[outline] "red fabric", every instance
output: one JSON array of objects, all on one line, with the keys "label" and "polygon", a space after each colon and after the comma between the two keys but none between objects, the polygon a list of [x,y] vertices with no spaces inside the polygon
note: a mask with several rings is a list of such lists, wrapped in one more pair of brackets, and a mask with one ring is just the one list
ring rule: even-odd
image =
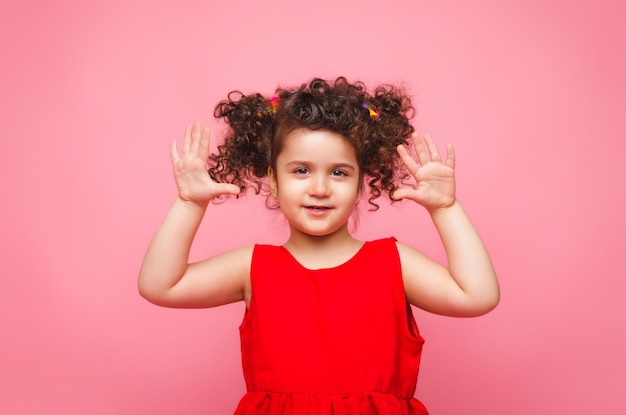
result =
[{"label": "red fabric", "polygon": [[282,246],[255,245],[251,266],[252,299],[240,328],[243,369],[248,393],[242,398],[235,415],[268,414],[323,414],[346,415],[352,414],[423,415],[428,412],[414,396],[423,342],[407,303],[402,282],[400,262],[394,238],[388,238],[365,243],[355,256],[341,266],[313,271],[305,268]]}]

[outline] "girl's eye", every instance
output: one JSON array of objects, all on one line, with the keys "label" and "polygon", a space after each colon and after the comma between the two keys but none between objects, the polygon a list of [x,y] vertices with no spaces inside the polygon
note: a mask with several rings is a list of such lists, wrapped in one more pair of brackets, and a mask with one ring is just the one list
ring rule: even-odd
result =
[{"label": "girl's eye", "polygon": [[345,171],[336,169],[338,170],[333,170],[331,174],[334,176],[347,176],[347,173]]},{"label": "girl's eye", "polygon": [[298,168],[294,170],[295,175],[296,174],[306,174],[310,171],[306,168]]}]

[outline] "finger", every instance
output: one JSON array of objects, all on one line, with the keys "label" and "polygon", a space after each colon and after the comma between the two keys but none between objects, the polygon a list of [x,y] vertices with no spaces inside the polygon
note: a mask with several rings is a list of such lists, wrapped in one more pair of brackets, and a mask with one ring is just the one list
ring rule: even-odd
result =
[{"label": "finger", "polygon": [[434,162],[440,162],[442,161],[441,156],[433,140],[430,136],[431,135],[425,135],[424,138],[425,143],[426,142],[427,146],[430,156],[430,160]]},{"label": "finger", "polygon": [[422,141],[421,136],[417,133],[413,133],[412,137],[415,148],[417,159],[420,165],[424,165],[430,161],[430,157],[427,150]]},{"label": "finger", "polygon": [[406,189],[397,189],[396,192],[395,190],[391,196],[391,198],[392,200],[397,201],[401,200],[405,197],[405,193],[407,193],[403,191]]},{"label": "finger", "polygon": [[414,177],[419,169],[419,166],[415,160],[411,157],[406,148],[402,145],[398,145],[397,148],[398,153],[409,172],[410,172]]},{"label": "finger", "polygon": [[201,160],[207,162],[209,157],[210,151],[210,129],[206,126],[202,131],[202,137],[199,144],[198,155]]},{"label": "finger", "polygon": [[191,146],[191,142],[192,138],[191,139],[192,129],[192,125],[187,125],[185,131],[185,133],[183,139],[182,151],[182,155],[186,155],[189,154]]},{"label": "finger", "polygon": [[451,144],[447,144],[446,149],[447,153],[446,166],[447,166],[453,169],[455,168],[456,157],[454,148]]},{"label": "finger", "polygon": [[192,137],[190,150],[191,154],[198,154],[200,146],[200,143],[202,139],[202,125],[200,121],[196,121],[193,126],[192,130],[191,139]]},{"label": "finger", "polygon": [[175,163],[179,160],[180,160],[180,156],[178,152],[177,145],[177,141],[175,140],[173,140],[170,145],[170,154],[172,162]]},{"label": "finger", "polygon": [[241,189],[236,185],[228,183],[217,183],[217,184],[216,188],[219,194],[229,194],[236,195],[240,193]]}]

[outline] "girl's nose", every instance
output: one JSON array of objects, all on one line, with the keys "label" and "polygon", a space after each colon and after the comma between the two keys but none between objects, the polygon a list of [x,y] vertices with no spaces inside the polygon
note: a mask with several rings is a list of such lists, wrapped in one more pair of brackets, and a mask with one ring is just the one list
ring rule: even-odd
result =
[{"label": "girl's nose", "polygon": [[312,196],[323,197],[328,195],[330,187],[329,186],[327,177],[322,177],[322,175],[317,175],[311,178],[311,185],[309,191]]}]

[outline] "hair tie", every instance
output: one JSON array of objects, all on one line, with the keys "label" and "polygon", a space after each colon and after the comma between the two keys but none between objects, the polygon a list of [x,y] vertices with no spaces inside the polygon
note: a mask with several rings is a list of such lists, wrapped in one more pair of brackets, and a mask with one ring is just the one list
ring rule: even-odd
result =
[{"label": "hair tie", "polygon": [[271,114],[275,114],[277,111],[280,100],[281,99],[277,96],[273,96],[269,101],[270,105],[265,108],[262,110],[257,111],[257,114],[260,118],[264,115]]},{"label": "hair tie", "polygon": [[277,111],[280,100],[281,99],[277,96],[275,96],[270,99],[270,110],[272,113],[276,113]]},{"label": "hair tie", "polygon": [[379,117],[380,115],[380,110],[374,108],[367,104],[363,104],[362,107],[366,109],[368,109],[369,113],[370,119],[374,119]]}]

